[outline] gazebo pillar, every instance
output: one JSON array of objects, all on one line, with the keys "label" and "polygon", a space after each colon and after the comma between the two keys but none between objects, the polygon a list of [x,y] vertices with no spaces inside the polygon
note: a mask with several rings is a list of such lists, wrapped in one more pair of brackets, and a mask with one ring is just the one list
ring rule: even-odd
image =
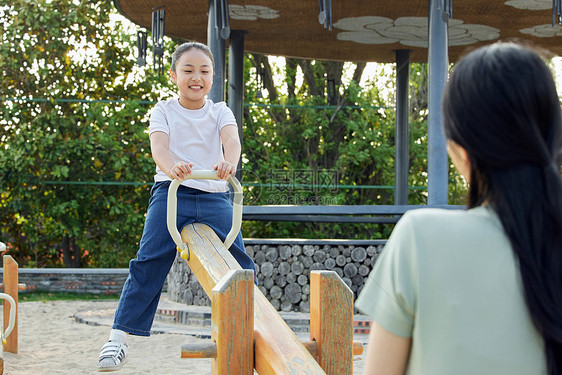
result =
[{"label": "gazebo pillar", "polygon": [[409,112],[409,50],[396,50],[396,118],[395,141],[395,196],[394,201],[395,205],[408,205],[408,182],[409,160],[409,128],[408,124]]},{"label": "gazebo pillar", "polygon": [[444,8],[444,2],[440,0],[429,0],[429,46],[428,50],[429,82],[428,105],[429,112],[428,121],[428,205],[448,205],[448,160],[446,148],[446,142],[443,130],[443,120],[441,106],[441,102],[447,78],[448,70],[448,16]]},{"label": "gazebo pillar", "polygon": [[[230,36],[229,59],[228,82],[228,106],[233,111],[238,127],[238,132],[241,144],[243,145],[243,133],[242,129],[243,121],[244,87],[244,43],[245,31],[239,30],[232,30]],[[242,161],[240,160],[237,167],[236,177],[240,180],[241,178],[241,166]]]},{"label": "gazebo pillar", "polygon": [[217,26],[217,13],[215,7],[215,0],[209,0],[208,5],[208,20],[207,43],[213,54],[214,60],[214,72],[213,85],[207,97],[215,102],[224,101],[225,95],[225,41],[221,36]]}]

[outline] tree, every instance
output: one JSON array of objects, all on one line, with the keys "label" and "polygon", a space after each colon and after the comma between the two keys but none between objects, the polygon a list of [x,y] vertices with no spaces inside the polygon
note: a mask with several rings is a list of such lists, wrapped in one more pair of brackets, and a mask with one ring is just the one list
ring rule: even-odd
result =
[{"label": "tree", "polygon": [[[132,31],[110,18],[117,13],[110,2],[47,0],[32,2],[17,0],[9,2],[0,1],[0,19],[4,26],[0,33],[0,60],[2,116],[0,122],[0,239],[7,243],[20,264],[30,266],[64,266],[124,267],[137,250],[154,170],[146,132],[149,110],[157,100],[168,97],[174,90],[166,75],[160,76],[150,69],[137,69],[134,64]],[[360,83],[365,64],[287,59],[282,67],[272,64],[266,56],[251,54],[246,56],[246,103],[244,116],[243,183],[248,203],[259,204],[392,204],[394,177],[394,100],[385,98],[380,82]],[[412,91],[410,131],[410,185],[421,189],[410,192],[410,204],[425,203],[427,132],[426,74],[423,65],[413,64],[411,78]],[[242,233],[247,237],[362,238],[387,238],[391,226],[247,222]],[[463,181],[452,171],[453,195],[461,196],[464,188]],[[166,38],[166,54],[170,55],[176,43]],[[268,94],[258,100],[256,93],[263,88]],[[259,83],[255,78],[255,72],[263,72]],[[279,71],[283,81],[273,80]]]},{"label": "tree", "polygon": [[[255,92],[261,88],[250,85],[245,101],[254,103],[245,107],[244,154],[246,175],[254,176],[254,185],[262,187],[259,195],[254,187],[251,196],[260,196],[252,204],[393,204],[395,124],[394,98],[383,95],[385,88],[378,80],[361,85],[361,77],[366,64],[316,61],[286,58],[283,73],[265,56],[252,54],[248,61],[257,74],[257,81],[248,73],[246,82],[260,82],[268,95],[258,99]],[[410,162],[409,185],[415,188],[409,194],[409,204],[427,204],[427,76],[425,64],[412,64],[410,88]],[[311,223],[244,223],[244,229],[248,235],[257,237],[342,238],[387,238],[393,227],[386,225],[347,225]],[[452,168],[451,173],[452,183],[456,188],[456,203],[466,187]],[[328,96],[329,84],[335,84],[336,90]],[[299,78],[303,81],[300,87],[296,83]],[[349,77],[345,83],[343,77],[345,73]],[[326,188],[322,187],[323,182],[331,185]]]},{"label": "tree", "polygon": [[134,253],[142,226],[150,184],[118,184],[131,181],[151,181],[154,165],[150,158],[146,131],[148,110],[157,97],[165,79],[145,75],[133,66],[135,60],[131,53],[132,37],[119,22],[112,24],[109,17],[114,11],[111,2],[101,1],[12,1],[0,7],[0,19],[4,26],[1,32],[0,62],[2,101],[0,172],[1,178],[0,232],[18,253],[20,262],[38,266],[63,264],[68,267],[78,267],[86,263],[95,266],[124,266]]}]

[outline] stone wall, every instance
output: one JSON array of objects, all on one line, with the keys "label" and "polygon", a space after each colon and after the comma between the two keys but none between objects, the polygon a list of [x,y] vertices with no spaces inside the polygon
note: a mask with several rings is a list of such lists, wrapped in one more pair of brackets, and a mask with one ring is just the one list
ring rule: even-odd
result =
[{"label": "stone wall", "polygon": [[[245,239],[246,252],[255,260],[259,287],[277,310],[287,312],[292,311],[309,312],[310,281],[309,276],[311,270],[332,270],[342,277],[356,296],[361,290],[363,285],[386,241],[382,240],[364,241],[330,240],[257,240]],[[100,294],[120,294],[124,283],[128,275],[128,269],[69,269],[65,268],[39,269],[19,268],[19,283],[26,284],[26,289],[19,292],[33,291],[89,293]],[[169,274],[164,289],[172,300],[190,305],[210,305],[210,301],[185,262],[178,255]],[[0,267],[0,276],[4,273]]]},{"label": "stone wall", "polygon": [[[128,275],[128,269],[92,269],[70,268],[49,268],[37,269],[19,268],[18,273],[19,283],[26,284],[26,289],[20,290],[20,294],[30,291],[62,292],[88,293],[99,294],[120,294],[124,283]],[[3,270],[0,268],[0,275],[3,275]]]},{"label": "stone wall", "polygon": [[[382,240],[362,241],[334,240],[253,240],[245,239],[246,252],[255,260],[259,288],[270,301],[275,308],[280,311],[292,311],[309,312],[310,281],[309,276],[311,270],[332,270],[338,274],[356,295],[361,291],[362,287],[386,241]],[[189,269],[185,261],[178,256],[175,261],[168,276],[168,295],[172,300],[191,305],[210,305],[210,301]]]}]

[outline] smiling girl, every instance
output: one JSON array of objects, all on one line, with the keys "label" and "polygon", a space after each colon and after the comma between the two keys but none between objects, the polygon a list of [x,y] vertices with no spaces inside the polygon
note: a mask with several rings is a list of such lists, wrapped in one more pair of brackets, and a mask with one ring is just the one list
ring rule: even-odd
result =
[{"label": "smiling girl", "polygon": [[[98,371],[112,371],[120,369],[125,362],[127,354],[126,338],[128,334],[149,336],[164,282],[178,251],[166,227],[166,211],[168,187],[173,179],[185,179],[195,170],[216,170],[220,180],[200,180],[190,179],[183,182],[177,191],[178,203],[177,224],[179,232],[185,225],[195,222],[209,225],[223,242],[232,224],[232,206],[227,194],[227,178],[235,173],[241,150],[235,117],[224,102],[215,103],[206,97],[212,86],[214,69],[214,61],[210,49],[205,45],[193,41],[178,46],[173,54],[170,75],[177,87],[179,97],[157,103],[151,114],[149,130],[152,155],[156,165],[155,183],[152,189],[144,229],[137,256],[130,262],[129,273],[116,312],[109,340],[102,348],[99,358]],[[256,271],[252,260],[246,253],[240,232],[229,250],[243,268]]]}]

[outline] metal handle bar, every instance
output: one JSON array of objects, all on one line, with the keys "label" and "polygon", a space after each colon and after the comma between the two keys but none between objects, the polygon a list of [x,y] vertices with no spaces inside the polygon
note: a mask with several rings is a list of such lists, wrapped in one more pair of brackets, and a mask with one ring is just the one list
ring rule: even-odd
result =
[{"label": "metal handle bar", "polygon": [[12,331],[15,325],[16,317],[16,304],[14,299],[9,295],[5,293],[0,293],[0,299],[4,299],[8,301],[10,305],[10,310],[8,327],[1,335],[2,344],[5,345],[6,339],[6,337],[8,337]]},{"label": "metal handle bar", "polygon": [[[182,258],[189,260],[189,251],[187,245],[182,241],[181,236],[177,228],[177,190],[182,181],[174,179],[169,187],[167,201],[167,226],[171,236],[177,246],[178,251],[180,251]],[[230,247],[240,231],[242,219],[243,196],[241,184],[235,177],[231,176],[227,180],[232,186],[234,190],[232,228],[225,238],[224,245],[227,250]],[[198,170],[192,172],[187,179],[205,179],[220,180],[215,170]]]}]

